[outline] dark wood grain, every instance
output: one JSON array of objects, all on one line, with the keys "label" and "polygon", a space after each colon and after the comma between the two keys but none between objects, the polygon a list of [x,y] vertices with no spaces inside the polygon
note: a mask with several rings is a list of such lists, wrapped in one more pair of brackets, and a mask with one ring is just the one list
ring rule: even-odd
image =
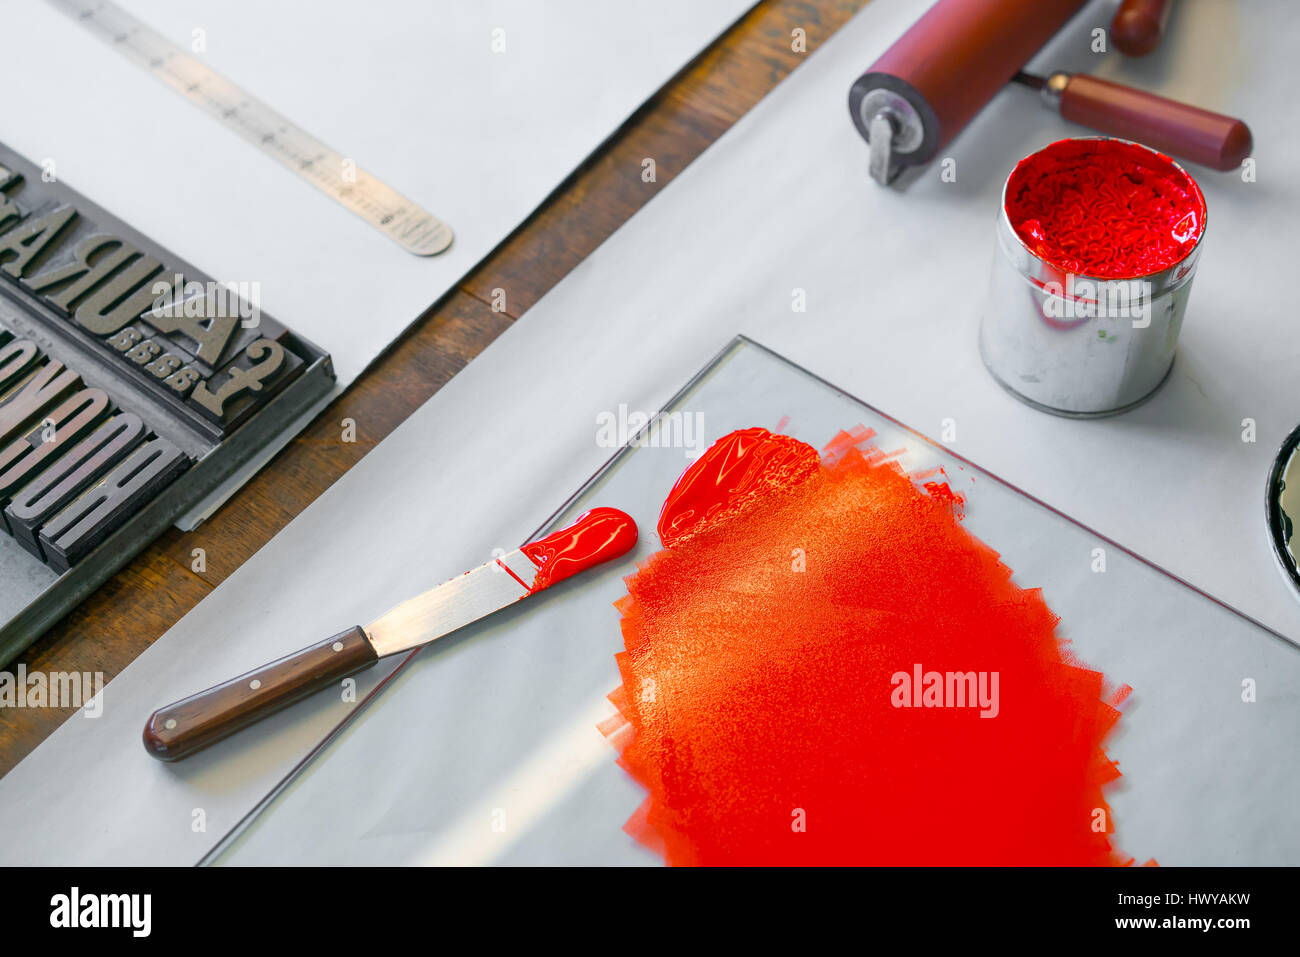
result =
[{"label": "dark wood grain", "polygon": [[[760,4],[688,66],[622,127],[529,218],[447,296],[437,303],[294,441],[205,524],[190,534],[171,529],[19,657],[26,670],[99,672],[109,681],[452,377],[667,184],[857,11],[867,0],[770,0]],[[8,771],[72,713],[72,709],[0,709],[0,775]],[[642,160],[655,159],[656,182],[642,181]],[[794,50],[794,30],[804,30],[806,50]],[[354,425],[355,441],[346,441],[346,419]]]},{"label": "dark wood grain", "polygon": [[146,721],[142,736],[146,751],[153,757],[169,762],[183,759],[333,683],[372,666],[379,659],[361,627],[355,627],[230,680],[158,709]]}]

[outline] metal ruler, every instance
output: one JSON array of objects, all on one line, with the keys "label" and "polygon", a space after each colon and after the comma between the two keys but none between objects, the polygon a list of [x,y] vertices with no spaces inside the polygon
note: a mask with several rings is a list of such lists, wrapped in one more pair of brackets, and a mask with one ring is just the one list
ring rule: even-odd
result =
[{"label": "metal ruler", "polygon": [[243,90],[109,0],[48,0],[51,4],[232,130],[309,182],[414,254],[425,256],[440,253],[451,245],[453,235],[450,227],[296,125],[281,114]]}]

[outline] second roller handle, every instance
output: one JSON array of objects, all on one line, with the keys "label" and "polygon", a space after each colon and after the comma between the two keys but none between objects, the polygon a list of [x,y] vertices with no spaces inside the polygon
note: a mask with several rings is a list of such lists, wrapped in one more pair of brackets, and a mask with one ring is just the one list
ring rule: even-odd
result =
[{"label": "second roller handle", "polygon": [[1059,110],[1064,118],[1107,134],[1140,142],[1169,154],[1218,170],[1236,169],[1251,153],[1253,145],[1251,130],[1243,121],[1143,91],[1082,74],[1070,76],[1060,95]]}]

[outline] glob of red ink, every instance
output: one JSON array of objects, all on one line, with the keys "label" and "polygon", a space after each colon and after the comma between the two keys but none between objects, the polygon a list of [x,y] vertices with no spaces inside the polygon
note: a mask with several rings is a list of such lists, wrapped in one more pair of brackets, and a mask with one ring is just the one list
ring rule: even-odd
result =
[{"label": "glob of red ink", "polygon": [[1006,184],[1005,210],[1015,231],[1035,255],[1068,273],[1107,279],[1138,278],[1175,266],[1195,248],[1205,227],[1205,200],[1194,179],[1165,156],[1135,144],[1105,139],[1060,140],[1020,161]]},{"label": "glob of red ink", "polygon": [[696,534],[723,522],[732,514],[767,495],[777,493],[817,470],[819,458],[814,449],[794,439],[759,428],[750,428],[730,433],[711,446],[677,481],[664,503],[658,525],[659,538],[666,548],[683,543]]},{"label": "glob of red ink", "polygon": [[621,510],[599,506],[586,512],[570,525],[522,547],[521,551],[539,568],[529,591],[536,592],[595,565],[622,555],[636,545],[638,534],[634,520]]},{"label": "glob of red ink", "polygon": [[[659,530],[668,544],[631,575],[621,607],[625,651],[617,656],[624,685],[610,697],[623,718],[602,728],[621,749],[620,763],[650,794],[626,829],[673,864],[1099,864],[1120,862],[1110,843],[1111,819],[1101,788],[1119,775],[1101,745],[1120,713],[1103,701],[1102,675],[1071,663],[1056,635],[1057,620],[1036,591],[1019,588],[995,552],[961,527],[951,492],[928,493],[876,450],[849,447],[837,436],[834,464],[821,464],[813,448],[755,428],[726,437],[692,466],[674,490]],[[895,675],[924,672],[998,674],[997,716],[984,718],[979,707],[894,707]]]}]

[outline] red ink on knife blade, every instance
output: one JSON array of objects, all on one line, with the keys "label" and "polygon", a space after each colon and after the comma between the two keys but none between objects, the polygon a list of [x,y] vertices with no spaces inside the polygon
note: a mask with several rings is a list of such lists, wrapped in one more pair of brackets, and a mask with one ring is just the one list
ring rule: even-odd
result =
[{"label": "red ink on knife blade", "polygon": [[521,551],[539,568],[529,592],[537,592],[586,569],[623,554],[636,545],[638,534],[634,520],[621,510],[600,506],[587,512],[570,525],[522,547]]},{"label": "red ink on knife blade", "polygon": [[[928,491],[867,441],[866,430],[837,434],[822,458],[808,445],[755,428],[721,439],[686,472],[670,496],[659,528],[667,546],[639,566],[619,604],[626,650],[617,656],[624,684],[609,698],[621,713],[600,728],[620,750],[620,764],[650,792],[625,829],[672,864],[1127,864],[1110,844],[1111,819],[1101,788],[1120,774],[1102,749],[1124,691],[1107,699],[1102,675],[1074,663],[1055,634],[1057,620],[1037,591],[1019,588],[995,552],[968,533],[958,520],[959,498],[941,481]],[[940,707],[930,707],[931,673],[940,675]],[[899,675],[924,685],[904,696]],[[957,704],[962,688],[969,689],[977,707]]]},{"label": "red ink on knife blade", "polygon": [[1165,155],[1134,144],[1104,139],[1060,140],[1020,161],[1006,186],[1006,214],[1020,238],[1035,255],[1067,273],[1109,279],[1138,278],[1171,268],[1192,252],[1205,229],[1206,211],[1204,196],[1192,177]]}]

